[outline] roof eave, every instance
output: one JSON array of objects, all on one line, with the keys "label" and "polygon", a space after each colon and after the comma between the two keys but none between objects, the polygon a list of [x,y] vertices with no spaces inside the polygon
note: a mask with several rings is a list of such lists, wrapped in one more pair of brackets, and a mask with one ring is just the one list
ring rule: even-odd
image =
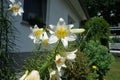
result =
[{"label": "roof eave", "polygon": [[81,5],[79,1],[80,0],[65,0],[69,5],[70,6],[72,10],[74,10],[77,15],[80,19],[81,20],[87,20],[88,18],[88,14],[86,14],[85,10],[82,8],[85,7]]}]

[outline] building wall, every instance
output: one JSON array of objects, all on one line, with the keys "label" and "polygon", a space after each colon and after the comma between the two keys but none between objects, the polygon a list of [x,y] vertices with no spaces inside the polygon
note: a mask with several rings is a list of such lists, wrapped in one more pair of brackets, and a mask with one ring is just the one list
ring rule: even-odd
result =
[{"label": "building wall", "polygon": [[[79,23],[80,21],[75,14],[64,1],[65,0],[48,0],[47,7],[47,17],[46,21],[47,25],[52,24],[56,25],[59,19],[59,18],[63,17],[66,22],[67,25],[68,21],[68,16],[71,16],[74,21],[75,21],[74,25],[76,26],[74,27],[79,27]],[[32,40],[28,38],[28,36],[31,32],[29,28],[30,28],[30,27],[24,24],[21,24],[22,20],[22,17],[19,16],[15,17],[15,19],[13,23],[14,23],[14,25],[17,29],[19,32],[15,35],[18,36],[18,40],[15,41],[16,44],[18,49],[17,48],[15,52],[21,53],[22,52],[32,52],[34,49],[34,45]],[[22,2],[23,4],[23,0],[19,0]]]},{"label": "building wall", "polygon": [[57,23],[59,19],[59,18],[63,18],[65,21],[67,25],[68,21],[68,16],[72,17],[72,19],[76,22],[74,23],[75,27],[79,27],[79,23],[80,21],[75,14],[68,5],[69,4],[66,4],[65,0],[48,0],[48,6],[47,19],[47,24],[57,24]]},{"label": "building wall", "polygon": [[17,31],[15,35],[17,36],[17,38],[16,36],[17,40],[15,40],[16,46],[15,48],[18,48],[14,51],[17,52],[27,52],[32,51],[33,47],[33,43],[31,39],[29,39],[28,35],[31,33],[30,28],[29,26],[26,26],[22,24],[21,25],[22,19],[23,18],[19,17],[14,19],[16,20],[14,23],[15,28],[16,26]]},{"label": "building wall", "polygon": [[[17,30],[15,35],[17,36],[17,40],[14,42],[16,43],[15,52],[21,53],[22,52],[32,52],[33,51],[33,47],[34,45],[32,40],[30,39],[29,39],[28,35],[31,33],[30,28],[29,26],[22,24],[21,25],[22,21],[22,16],[16,16],[18,17],[14,17],[13,23],[15,27],[18,31]],[[25,0],[20,0],[20,2],[22,2],[23,5],[23,1]],[[17,48],[17,49],[16,50],[16,48]]]}]

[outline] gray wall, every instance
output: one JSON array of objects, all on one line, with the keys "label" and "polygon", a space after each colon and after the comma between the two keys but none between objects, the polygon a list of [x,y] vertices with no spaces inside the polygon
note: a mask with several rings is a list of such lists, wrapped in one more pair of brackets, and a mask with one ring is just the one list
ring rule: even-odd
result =
[{"label": "gray wall", "polygon": [[68,16],[71,16],[75,22],[75,24],[74,22],[75,27],[79,27],[79,23],[80,21],[75,14],[68,5],[69,4],[66,4],[64,0],[48,0],[48,5],[47,9],[48,7],[47,14],[47,24],[57,24],[57,23],[60,17],[61,18],[65,18],[63,19],[67,22],[65,23],[68,23]]}]

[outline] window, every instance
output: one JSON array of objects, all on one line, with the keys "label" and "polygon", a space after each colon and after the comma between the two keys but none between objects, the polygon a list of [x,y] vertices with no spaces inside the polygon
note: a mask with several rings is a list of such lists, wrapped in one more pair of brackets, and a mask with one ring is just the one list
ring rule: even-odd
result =
[{"label": "window", "polygon": [[32,26],[36,24],[40,27],[43,27],[45,25],[46,19],[46,12],[47,4],[47,0],[24,0],[24,10],[23,17],[23,21],[28,23],[28,24],[32,25]]}]

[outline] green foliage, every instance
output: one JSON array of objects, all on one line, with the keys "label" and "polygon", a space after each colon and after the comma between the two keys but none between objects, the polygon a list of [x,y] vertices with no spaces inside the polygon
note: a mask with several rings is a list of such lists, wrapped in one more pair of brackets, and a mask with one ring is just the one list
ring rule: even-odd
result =
[{"label": "green foliage", "polygon": [[[90,79],[93,80],[92,78],[94,77],[90,77],[89,78],[89,79],[88,78],[88,76],[90,76],[92,73],[90,72],[88,64],[87,65],[88,59],[83,53],[79,52],[77,53],[75,54],[77,54],[77,58],[76,58],[75,62],[72,62],[68,61],[67,60],[66,65],[70,65],[66,67],[68,68],[64,68],[64,75],[62,77],[63,80],[67,80],[71,78],[73,80],[78,80],[76,79],[82,80],[84,79],[85,80],[90,80]],[[43,54],[31,54],[33,55],[29,57],[24,64],[24,69],[31,71],[34,70],[38,70],[40,73],[41,78],[45,80],[48,80],[49,78],[49,69],[52,68],[52,69],[55,68],[54,58],[51,60],[50,60],[53,54],[48,52],[47,52]]]},{"label": "green foliage", "polygon": [[11,20],[9,20],[9,16],[6,14],[8,14],[6,10],[5,12],[6,9],[4,3],[7,4],[7,1],[3,0],[0,0],[0,79],[3,80],[16,80],[14,69],[12,68],[11,64],[13,64],[12,58],[10,56],[10,51],[11,51],[15,50],[12,48],[16,45],[14,44],[15,36],[13,35],[14,33],[14,28],[11,22]]},{"label": "green foliage", "polygon": [[23,67],[24,70],[30,70],[28,71],[37,70],[40,72],[40,77],[45,80],[48,80],[49,78],[49,72],[48,67],[50,67],[50,65],[55,61],[51,60],[51,58],[53,54],[49,52],[41,52],[41,54],[39,53],[36,54],[34,53],[26,59],[26,60]]},{"label": "green foliage", "polygon": [[15,72],[13,71],[15,71],[12,67],[13,61],[11,57],[10,56],[10,51],[14,50],[13,49],[14,44],[13,40],[12,31],[14,29],[11,29],[12,26],[10,22],[7,18],[4,19],[0,19],[0,21],[4,20],[2,21],[4,22],[0,22],[0,27],[1,25],[0,30],[0,38],[1,36],[0,41],[0,65],[1,63],[0,68],[0,79],[5,80],[16,80],[15,76]]},{"label": "green foliage", "polygon": [[87,41],[92,40],[99,40],[101,43],[102,44],[106,46],[108,46],[109,36],[110,32],[109,28],[109,24],[102,18],[98,17],[94,17],[90,19],[86,22],[85,27],[87,33],[86,38]]},{"label": "green foliage", "polygon": [[63,51],[63,46],[60,45],[62,45],[61,42],[60,40],[55,46],[55,48],[51,51],[45,51],[38,53],[40,52],[34,53],[25,60],[27,61],[25,61],[23,69],[25,70],[29,70],[30,71],[35,70],[39,71],[41,79],[45,80],[49,80],[49,72],[50,74],[49,70],[54,69],[56,69],[55,61],[55,57],[57,53],[58,55],[61,49],[62,53],[64,50]]},{"label": "green foliage", "polygon": [[[97,15],[98,11],[101,15],[98,15],[104,17],[110,24],[115,25],[120,22],[120,21],[119,17],[120,19],[119,15],[116,14],[119,14],[120,14],[119,10],[120,10],[119,6],[120,7],[119,3],[120,5],[120,0],[84,0],[84,2],[87,8],[88,14],[89,12],[90,17],[99,16]],[[111,16],[110,17],[111,13],[115,14],[116,15]]]},{"label": "green foliage", "polygon": [[97,74],[99,75],[99,80],[103,80],[103,78],[106,74],[108,70],[109,70],[112,63],[114,59],[114,58],[109,52],[108,54],[108,50],[107,47],[104,46],[99,43],[99,41],[95,41],[91,40],[91,41],[88,42],[90,43],[86,43],[86,45],[83,51],[84,51],[84,53],[88,56],[89,60],[89,66],[93,67],[91,66],[95,65],[97,67],[96,72],[97,70]]},{"label": "green foliage", "polygon": [[[16,75],[14,73],[13,75],[14,71],[12,74],[12,72],[9,67],[5,66],[4,67],[0,69],[0,79],[5,80],[9,80],[7,79],[12,80],[16,80]],[[3,65],[2,64],[2,66],[3,66]]]},{"label": "green foliage", "polygon": [[85,0],[86,7],[87,6],[91,6],[92,9],[96,9],[101,10],[102,5],[104,7],[106,7],[113,6],[115,3],[119,1],[120,0]]},{"label": "green foliage", "polygon": [[70,65],[66,67],[68,68],[64,69],[64,75],[62,77],[63,80],[70,80],[68,79],[75,80],[95,80],[95,76],[96,78],[95,74],[93,77],[92,74],[94,74],[90,71],[90,67],[88,65],[88,61],[89,61],[88,57],[83,54],[85,53],[79,52],[76,53],[77,56],[75,60],[75,62],[72,62],[68,61],[67,60],[66,65]]},{"label": "green foliage", "polygon": [[[76,53],[74,54],[76,54],[76,58],[75,61],[71,62],[72,61],[67,60],[65,64],[67,65],[67,68],[63,68],[62,71],[63,69],[63,74],[61,78],[64,80],[70,80],[68,79],[75,80],[98,80],[96,79],[97,75],[96,74],[90,71],[90,66],[89,68],[88,62],[89,60],[87,56],[83,53],[79,51]],[[41,73],[40,74],[41,79],[46,80],[50,79],[49,78],[49,73],[50,69],[54,69],[54,70],[56,69],[56,65],[54,61],[55,61],[55,55],[56,53],[52,53],[52,51],[48,52],[41,52],[41,54],[36,53],[38,54],[33,53],[26,61],[25,61],[23,69],[26,70],[32,71],[33,70],[37,70]],[[74,43],[70,43],[69,47],[70,48],[66,49],[68,51],[76,49],[75,47],[76,47]],[[57,48],[57,53],[59,53],[60,51],[60,54],[63,54],[61,53],[65,51],[65,49],[61,46],[59,44],[58,50]],[[59,52],[58,51],[59,49]]]}]

